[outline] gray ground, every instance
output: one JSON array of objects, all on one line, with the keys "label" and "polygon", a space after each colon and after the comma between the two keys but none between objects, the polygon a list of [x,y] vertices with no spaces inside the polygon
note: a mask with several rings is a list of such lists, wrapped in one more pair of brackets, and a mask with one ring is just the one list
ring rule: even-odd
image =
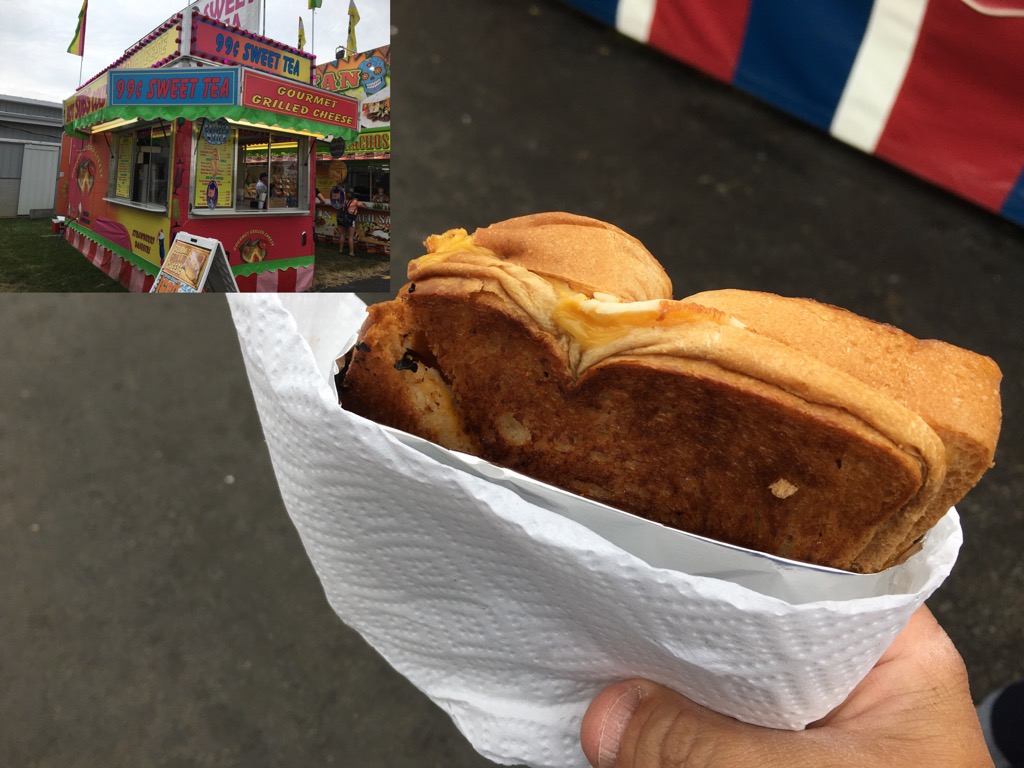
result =
[{"label": "gray ground", "polygon": [[[396,674],[332,614],[279,499],[226,308],[216,297],[185,301],[152,297],[15,295],[0,303],[0,553],[0,766],[186,766],[485,766],[443,714]],[[712,287],[746,287],[814,297],[994,356],[1004,369],[1004,432],[995,468],[960,506],[967,540],[954,573],[930,603],[966,658],[976,695],[1023,675],[1024,569],[1020,562],[1024,489],[1022,390],[1024,231],[842,145],[550,2],[450,0],[442,17],[430,4],[393,0],[395,82],[395,285],[425,235],[452,226],[473,227],[532,210],[566,209],[609,219],[641,238],[670,271],[678,296]]]}]

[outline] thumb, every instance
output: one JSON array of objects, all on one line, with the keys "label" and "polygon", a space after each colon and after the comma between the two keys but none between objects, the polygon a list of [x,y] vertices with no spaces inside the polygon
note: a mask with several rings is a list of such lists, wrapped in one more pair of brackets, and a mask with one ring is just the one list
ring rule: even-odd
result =
[{"label": "thumb", "polygon": [[627,680],[611,686],[600,693],[588,708],[581,725],[581,746],[593,768],[807,768],[841,764],[842,746],[809,731],[795,732],[774,730],[746,724],[712,711],[667,688],[645,680]]}]

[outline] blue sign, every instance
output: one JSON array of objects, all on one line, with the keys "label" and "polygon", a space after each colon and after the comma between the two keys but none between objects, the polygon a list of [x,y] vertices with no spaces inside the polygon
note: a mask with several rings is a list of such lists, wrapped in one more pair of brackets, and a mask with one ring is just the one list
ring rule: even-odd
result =
[{"label": "blue sign", "polygon": [[202,68],[139,69],[110,70],[109,95],[108,104],[112,106],[171,105],[234,105],[238,103],[239,93],[239,70],[235,67],[206,67]]},{"label": "blue sign", "polygon": [[212,145],[222,145],[226,143],[230,137],[232,128],[225,118],[220,118],[212,120],[206,117],[202,123],[201,134],[205,141]]}]

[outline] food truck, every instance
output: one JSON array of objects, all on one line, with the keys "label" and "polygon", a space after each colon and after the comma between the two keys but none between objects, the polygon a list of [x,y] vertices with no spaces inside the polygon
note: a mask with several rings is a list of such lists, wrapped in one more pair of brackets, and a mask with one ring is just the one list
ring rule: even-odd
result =
[{"label": "food truck", "polygon": [[316,186],[325,200],[316,208],[316,234],[320,241],[336,242],[339,235],[338,218],[340,203],[346,192],[355,194],[361,205],[356,221],[355,239],[360,250],[390,255],[391,209],[390,181],[391,133],[391,67],[390,46],[385,46],[316,66],[316,85],[323,90],[357,99],[359,103],[359,134],[351,141],[318,142],[316,156]]},{"label": "food truck", "polygon": [[312,287],[314,267],[315,154],[318,140],[352,143],[358,136],[359,101],[342,93],[329,93],[314,86],[315,62],[312,55],[205,16],[188,7],[166,21],[65,101],[61,168],[56,211],[64,216],[66,239],[98,267],[133,291],[148,291],[176,234],[183,232],[221,241],[239,290],[293,292]]}]

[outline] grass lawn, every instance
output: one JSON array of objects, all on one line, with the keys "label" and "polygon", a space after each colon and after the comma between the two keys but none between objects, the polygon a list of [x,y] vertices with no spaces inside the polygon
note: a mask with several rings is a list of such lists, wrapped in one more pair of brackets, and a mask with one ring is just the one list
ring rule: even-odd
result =
[{"label": "grass lawn", "polygon": [[15,218],[11,219],[0,219],[0,292],[126,292],[123,287],[98,269],[61,237],[52,233],[50,219]]},{"label": "grass lawn", "polygon": [[[50,219],[0,219],[0,292],[125,292],[124,288],[95,267],[61,237],[51,233]],[[372,279],[386,279],[390,273],[390,261],[388,256],[357,251],[355,256],[339,254],[335,244],[317,243],[313,291],[332,291],[345,290],[346,286]]]}]

